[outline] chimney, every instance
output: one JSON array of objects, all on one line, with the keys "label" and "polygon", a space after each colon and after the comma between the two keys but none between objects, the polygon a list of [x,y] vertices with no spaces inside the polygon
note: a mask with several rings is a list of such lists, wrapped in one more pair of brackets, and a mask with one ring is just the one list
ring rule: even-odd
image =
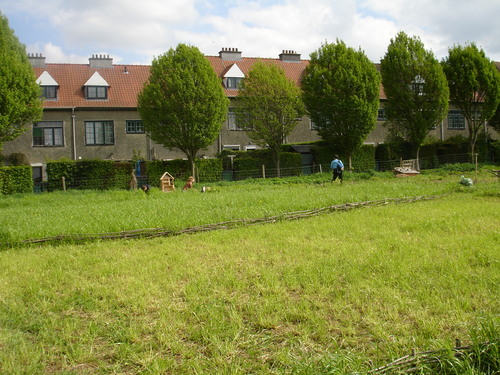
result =
[{"label": "chimney", "polygon": [[223,60],[230,60],[239,61],[242,59],[241,56],[241,52],[240,50],[239,52],[237,48],[222,48],[222,49],[219,53],[219,57]]},{"label": "chimney", "polygon": [[109,55],[105,55],[99,54],[100,55],[94,54],[89,59],[89,64],[91,68],[112,68],[113,66],[113,58],[110,58]]},{"label": "chimney", "polygon": [[43,68],[45,67],[46,63],[46,59],[41,53],[37,53],[33,54],[28,53],[28,58],[32,66],[32,67]]},{"label": "chimney", "polygon": [[302,56],[295,51],[291,50],[283,50],[281,54],[279,55],[279,59],[284,62],[299,62],[301,61],[300,56]]}]

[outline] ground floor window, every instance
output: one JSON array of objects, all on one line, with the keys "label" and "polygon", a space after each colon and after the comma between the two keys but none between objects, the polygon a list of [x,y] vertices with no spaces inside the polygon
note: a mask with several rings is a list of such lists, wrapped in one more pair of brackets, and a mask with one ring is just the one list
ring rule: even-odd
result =
[{"label": "ground floor window", "polygon": [[85,145],[110,145],[114,144],[114,126],[113,121],[85,121]]},{"label": "ground floor window", "polygon": [[127,120],[126,123],[126,133],[129,134],[141,134],[145,132],[144,130],[144,126],[142,120]]},{"label": "ground floor window", "polygon": [[55,147],[64,145],[63,138],[63,121],[41,121],[33,124],[33,146],[42,147]]},{"label": "ground floor window", "polygon": [[456,129],[461,130],[465,129],[465,119],[461,110],[450,110],[448,113],[448,119],[447,117],[448,123],[448,129]]}]

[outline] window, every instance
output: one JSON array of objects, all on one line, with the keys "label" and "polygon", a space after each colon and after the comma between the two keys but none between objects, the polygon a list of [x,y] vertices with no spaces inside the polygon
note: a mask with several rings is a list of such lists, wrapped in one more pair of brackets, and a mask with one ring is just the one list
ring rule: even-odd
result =
[{"label": "window", "polygon": [[87,86],[85,87],[86,97],[88,99],[107,99],[107,87],[105,86]]},{"label": "window", "polygon": [[86,145],[110,145],[114,144],[114,126],[112,121],[85,121],[85,141]]},{"label": "window", "polygon": [[63,138],[63,121],[41,121],[33,124],[33,146],[42,147],[55,147],[64,145]]},{"label": "window", "polygon": [[237,77],[227,77],[226,80],[226,88],[231,89],[238,89],[240,83],[243,78]]},{"label": "window", "polygon": [[243,130],[241,127],[237,126],[236,121],[236,114],[233,108],[229,108],[227,118],[228,130],[239,131],[239,130]]},{"label": "window", "polygon": [[424,95],[425,80],[422,76],[418,75],[414,78],[416,79],[411,83],[410,88],[415,94],[420,96]]},{"label": "window", "polygon": [[229,150],[238,151],[240,150],[240,145],[223,145],[223,149],[225,150]]},{"label": "window", "polygon": [[319,126],[311,119],[310,120],[310,130],[317,130],[315,131],[319,130]]},{"label": "window", "polygon": [[53,100],[57,99],[57,86],[41,86],[41,91],[42,98],[46,99],[47,100]]},{"label": "window", "polygon": [[448,123],[448,129],[456,129],[461,130],[465,129],[465,119],[461,111],[459,110],[450,110],[448,113],[448,119],[447,117]]},{"label": "window", "polygon": [[145,132],[142,120],[127,120],[126,123],[126,133],[131,134],[141,134]]},{"label": "window", "polygon": [[385,109],[383,108],[379,108],[378,111],[377,120],[380,121],[385,121],[387,120],[385,112]]}]

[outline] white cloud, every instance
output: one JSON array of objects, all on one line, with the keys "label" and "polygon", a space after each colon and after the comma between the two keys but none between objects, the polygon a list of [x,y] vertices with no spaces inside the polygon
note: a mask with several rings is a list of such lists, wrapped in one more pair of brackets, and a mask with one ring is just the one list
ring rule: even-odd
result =
[{"label": "white cloud", "polygon": [[496,0],[348,0],[181,0],[174,1],[154,0],[45,0],[0,0],[0,8],[4,14],[23,15],[31,20],[22,24],[30,49],[37,47],[52,61],[71,62],[81,59],[86,61],[90,55],[99,51],[112,55],[116,61],[150,63],[152,58],[181,43],[195,45],[205,54],[216,55],[222,47],[238,47],[244,56],[263,57],[276,57],[284,49],[296,50],[305,59],[325,41],[343,40],[348,46],[362,49],[372,61],[378,62],[383,56],[391,39],[400,31],[419,36],[427,49],[432,50],[439,59],[446,56],[448,48],[455,44],[474,42],[485,50],[488,57],[500,61],[500,24],[495,19],[500,13],[500,1]]}]

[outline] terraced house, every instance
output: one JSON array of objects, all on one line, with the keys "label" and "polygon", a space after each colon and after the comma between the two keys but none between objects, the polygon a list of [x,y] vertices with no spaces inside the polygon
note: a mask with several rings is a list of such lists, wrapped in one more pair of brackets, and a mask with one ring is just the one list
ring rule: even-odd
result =
[{"label": "terraced house", "polygon": [[[87,64],[46,63],[45,57],[36,54],[29,56],[38,82],[42,89],[44,113],[42,121],[35,123],[17,139],[4,144],[4,156],[17,151],[24,153],[32,165],[35,178],[43,178],[45,161],[67,158],[76,160],[90,158],[121,160],[130,160],[135,153],[148,160],[182,158],[182,153],[168,150],[152,141],[145,132],[142,121],[137,110],[137,96],[148,79],[150,67],[143,65],[113,65],[113,59],[106,55],[93,55]],[[254,63],[261,60],[281,67],[298,86],[309,62],[294,51],[285,50],[276,58],[250,58],[242,56],[242,52],[234,48],[223,48],[217,56],[206,56],[220,79],[228,98],[234,103],[238,92],[238,82],[245,77]],[[235,116],[232,110],[233,104],[229,109],[226,120],[222,127],[217,141],[199,156],[213,156],[224,149],[245,150],[258,148],[235,123]],[[466,123],[460,111],[450,110],[448,118],[431,135],[440,140],[465,132]],[[308,117],[304,115],[286,141],[292,143],[315,141],[320,139],[314,126]],[[376,127],[366,139],[366,143],[376,144],[384,141],[385,135],[383,105],[386,97],[381,86],[379,116]]]}]

